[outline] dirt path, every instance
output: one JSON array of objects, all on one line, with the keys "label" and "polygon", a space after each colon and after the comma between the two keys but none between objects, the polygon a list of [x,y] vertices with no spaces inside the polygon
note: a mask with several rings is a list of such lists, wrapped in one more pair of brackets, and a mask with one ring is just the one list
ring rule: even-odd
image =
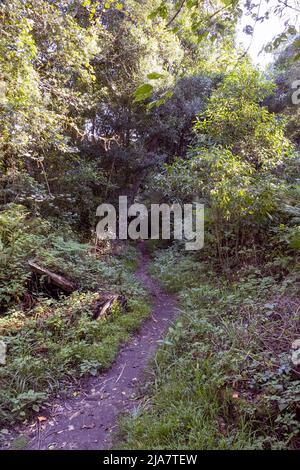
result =
[{"label": "dirt path", "polygon": [[136,273],[137,277],[150,293],[153,300],[152,314],[129,343],[123,346],[111,368],[100,376],[90,379],[79,397],[70,399],[64,402],[60,401],[54,402],[47,422],[41,423],[33,435],[27,447],[29,449],[63,449],[98,450],[111,448],[113,437],[120,415],[136,408],[140,400],[137,393],[138,385],[143,382],[144,374],[150,359],[154,354],[158,346],[157,341],[163,337],[172,321],[176,317],[177,311],[175,298],[164,292],[157,283],[147,273],[149,257],[142,246],[140,267]]}]

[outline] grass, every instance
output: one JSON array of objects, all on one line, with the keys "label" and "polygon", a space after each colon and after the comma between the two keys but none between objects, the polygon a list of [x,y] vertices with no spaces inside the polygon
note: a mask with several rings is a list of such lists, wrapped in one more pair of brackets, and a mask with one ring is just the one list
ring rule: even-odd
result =
[{"label": "grass", "polygon": [[251,274],[230,285],[198,263],[190,256],[184,256],[172,249],[159,254],[150,269],[169,291],[178,292],[183,312],[179,319],[171,329],[156,357],[154,365],[155,382],[149,382],[144,403],[134,415],[122,422],[123,447],[127,449],[282,449],[299,447],[299,425],[300,381],[290,365],[290,344],[299,334],[299,304],[290,284],[280,285],[271,278]]},{"label": "grass", "polygon": [[84,376],[97,374],[110,366],[123,342],[137,329],[150,312],[149,300],[146,293],[134,277],[132,273],[136,266],[137,253],[130,250],[127,254],[119,259],[112,259],[102,263],[101,277],[103,281],[101,287],[108,286],[112,291],[121,292],[128,298],[126,313],[117,306],[108,317],[95,321],[92,318],[93,305],[99,293],[91,291],[81,292],[77,291],[68,297],[63,297],[58,300],[47,298],[40,298],[38,303],[31,310],[24,312],[19,306],[0,319],[0,337],[7,345],[7,364],[0,367],[0,435],[5,438],[7,426],[29,419],[32,414],[38,412],[45,402],[58,393],[69,393],[69,388],[74,386],[75,380]]}]

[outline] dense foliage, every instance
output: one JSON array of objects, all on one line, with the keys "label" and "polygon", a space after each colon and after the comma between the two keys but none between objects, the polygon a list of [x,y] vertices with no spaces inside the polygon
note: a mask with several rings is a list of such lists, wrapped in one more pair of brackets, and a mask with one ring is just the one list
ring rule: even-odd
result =
[{"label": "dense foliage", "polygon": [[[242,11],[237,0],[199,1],[119,0],[4,0],[0,5],[0,336],[8,347],[7,363],[0,366],[0,426],[26,419],[50,396],[59,390],[59,382],[108,368],[121,343],[149,312],[147,295],[132,277],[138,257],[133,247],[112,244],[110,254],[95,239],[96,209],[101,202],[115,203],[120,195],[127,195],[130,202],[203,202],[205,206],[205,248],[191,257],[185,255],[180,242],[156,256],[153,271],[169,291],[179,293],[184,312],[158,356],[158,382],[152,396],[153,408],[125,424],[129,446],[225,448],[276,448],[299,447],[299,370],[289,363],[291,343],[299,334],[299,303],[300,195],[299,177],[300,155],[299,108],[291,103],[291,87],[299,68],[299,41],[295,27],[286,23],[285,31],[268,48],[282,48],[270,68],[262,73],[251,61],[246,52],[235,47],[235,28]],[[130,299],[126,317],[116,310],[108,321],[91,322],[93,301],[102,290],[123,293]],[[69,296],[49,284],[48,280],[31,272],[29,260],[71,280],[77,289]],[[285,7],[277,5],[276,15]],[[246,2],[250,12],[256,7]]]}]

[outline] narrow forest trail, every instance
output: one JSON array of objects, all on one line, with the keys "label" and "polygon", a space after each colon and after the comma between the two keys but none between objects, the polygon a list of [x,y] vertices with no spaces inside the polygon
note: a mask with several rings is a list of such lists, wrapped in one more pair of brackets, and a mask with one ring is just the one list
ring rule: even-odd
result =
[{"label": "narrow forest trail", "polygon": [[99,450],[111,448],[119,417],[125,413],[131,411],[137,407],[141,399],[138,395],[138,387],[143,381],[146,369],[158,346],[158,340],[164,336],[178,312],[175,296],[168,295],[148,273],[149,256],[145,250],[144,244],[141,244],[141,255],[140,264],[136,276],[152,297],[152,312],[149,318],[127,344],[122,347],[111,368],[101,375],[88,380],[79,396],[63,401],[58,400],[53,403],[47,421],[34,426],[28,433],[30,439],[26,449],[62,449]]}]

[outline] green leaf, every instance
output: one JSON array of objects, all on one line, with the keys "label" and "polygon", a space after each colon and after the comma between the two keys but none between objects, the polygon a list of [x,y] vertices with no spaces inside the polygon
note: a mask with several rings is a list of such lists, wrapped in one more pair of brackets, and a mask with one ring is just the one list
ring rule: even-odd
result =
[{"label": "green leaf", "polygon": [[[188,9],[192,9],[191,8],[198,5],[198,0],[187,0],[186,5]],[[179,7],[181,5],[178,5],[178,9]]]},{"label": "green leaf", "polygon": [[199,43],[205,39],[206,39],[209,33],[210,32],[206,31],[198,35],[197,42]]},{"label": "green leaf", "polygon": [[165,92],[163,96],[167,99],[171,98],[173,96],[174,92],[170,90],[166,92]]},{"label": "green leaf", "polygon": [[298,61],[300,58],[300,52],[299,52],[294,56],[293,61],[294,62]]},{"label": "green leaf", "polygon": [[150,18],[148,19],[153,19],[157,17],[162,17],[160,18],[166,19],[168,14],[168,11],[166,6],[162,3],[161,5],[150,13],[148,17]]},{"label": "green leaf", "polygon": [[164,75],[156,72],[153,72],[147,75],[147,77],[148,79],[153,80],[164,78]]},{"label": "green leaf", "polygon": [[174,94],[173,91],[169,90],[170,91],[165,92],[160,99],[153,101],[150,104],[149,102],[148,108],[150,109],[157,108],[161,106],[166,103],[167,99],[171,98],[173,95]]},{"label": "green leaf", "polygon": [[160,100],[156,100],[150,103],[148,106],[149,109],[152,109],[156,107],[156,108],[161,106],[161,105],[165,104],[166,99],[158,99]]},{"label": "green leaf", "polygon": [[135,102],[143,101],[149,98],[151,95],[153,91],[153,86],[149,84],[143,84],[134,92]]}]

